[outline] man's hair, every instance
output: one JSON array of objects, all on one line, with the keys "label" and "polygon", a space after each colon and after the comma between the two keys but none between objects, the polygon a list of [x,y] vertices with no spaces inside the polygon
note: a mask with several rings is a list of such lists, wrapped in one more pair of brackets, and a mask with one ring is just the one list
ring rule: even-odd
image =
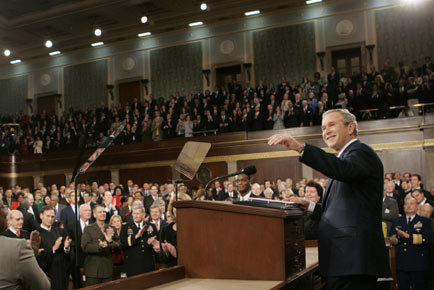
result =
[{"label": "man's hair", "polygon": [[151,205],[150,210],[151,210],[155,208],[158,208],[161,214],[161,209],[158,203],[156,202],[155,202]]},{"label": "man's hair", "polygon": [[420,182],[421,180],[421,176],[418,174],[412,174],[411,177],[416,176],[417,177]]},{"label": "man's hair", "polygon": [[317,191],[318,196],[321,198],[322,198],[323,193],[323,189],[320,184],[317,183],[311,180],[312,181],[307,182],[305,186],[306,187],[314,187]]},{"label": "man's hair", "polygon": [[105,207],[101,204],[96,204],[93,209],[93,212],[96,212],[96,209],[100,207],[105,209]]},{"label": "man's hair", "polygon": [[53,210],[54,212],[54,208],[52,206],[46,205],[47,206],[43,206],[41,210],[41,214],[42,213],[46,212],[44,211]]},{"label": "man's hair", "polygon": [[354,135],[357,136],[358,134],[358,124],[355,115],[350,112],[346,109],[334,109],[326,111],[323,114],[323,118],[327,115],[331,113],[335,113],[335,112],[339,113],[344,124],[347,126],[351,123],[354,123],[355,127],[354,131]]},{"label": "man's hair", "polygon": [[145,208],[141,205],[134,205],[133,207],[133,211],[136,210],[141,210],[143,214],[145,212]]},{"label": "man's hair", "polygon": [[19,214],[22,216],[23,216],[22,212],[18,210],[12,210],[8,212],[7,218],[8,220],[12,219],[12,216],[14,213]]}]

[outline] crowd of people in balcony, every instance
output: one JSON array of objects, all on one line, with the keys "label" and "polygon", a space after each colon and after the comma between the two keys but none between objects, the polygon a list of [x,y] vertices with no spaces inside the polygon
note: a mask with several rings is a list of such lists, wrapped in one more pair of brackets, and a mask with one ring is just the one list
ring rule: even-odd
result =
[{"label": "crowd of people in balcony", "polygon": [[[311,80],[306,76],[300,81],[283,78],[279,84],[267,83],[260,79],[256,86],[249,83],[241,84],[234,80],[227,88],[216,87],[213,91],[197,89],[195,93],[182,97],[179,92],[169,96],[154,96],[150,94],[146,100],[140,101],[136,98],[132,103],[108,107],[103,104],[82,110],[70,108],[61,116],[46,113],[30,115],[23,113],[4,113],[0,118],[2,124],[0,140],[0,154],[37,154],[75,149],[84,143],[84,147],[95,147],[103,143],[112,130],[125,120],[126,127],[114,144],[124,144],[156,141],[178,137],[190,137],[200,133],[217,133],[279,129],[320,125],[323,112],[333,108],[346,108],[357,116],[358,121],[365,120],[415,116],[421,113],[421,108],[412,105],[422,103],[432,103],[434,99],[434,64],[430,57],[426,57],[421,67],[416,60],[409,66],[399,63],[398,67],[392,67],[387,60],[379,72],[373,65],[368,72],[362,72],[350,78],[343,77],[332,67],[327,76],[322,77],[317,71]],[[426,106],[423,112],[430,111],[432,107]]]},{"label": "crowd of people in balcony", "polygon": [[[160,184],[128,180],[127,184],[101,183],[94,181],[89,184],[78,184],[78,195],[72,184],[68,186],[52,184],[46,187],[42,183],[38,183],[36,189],[22,188],[18,185],[11,188],[0,188],[0,201],[8,212],[8,229],[1,234],[13,238],[30,239],[32,233],[41,237],[40,245],[34,250],[39,266],[51,280],[52,289],[66,289],[70,274],[74,279],[74,288],[80,288],[84,282],[81,275],[76,279],[74,251],[74,244],[79,243],[79,259],[77,265],[84,271],[86,285],[96,284],[127,276],[131,276],[177,265],[177,242],[176,213],[173,209],[175,190],[174,184]],[[419,174],[386,173],[384,180],[384,192],[382,214],[384,235],[393,243],[398,236],[396,247],[407,248],[414,256],[403,262],[397,258],[400,268],[417,260],[416,264],[422,268],[430,263],[428,253],[433,251],[432,244],[432,228],[426,229],[422,223],[416,235],[422,234],[420,241],[413,238],[399,237],[394,226],[400,217],[409,216],[411,208],[414,212],[410,215],[418,220],[427,221],[433,217],[434,187],[429,191],[424,188]],[[258,183],[251,177],[243,174],[237,176],[234,181],[215,182],[206,193],[202,187],[192,189],[183,184],[178,184],[178,195],[180,200],[214,200],[225,201],[242,200],[246,197],[281,200],[287,200],[296,197],[320,204],[329,180],[322,178],[315,178],[309,182],[305,177],[295,182],[290,178],[279,178]],[[304,218],[306,240],[318,240],[318,221],[313,220],[308,213]],[[79,237],[75,236],[75,204],[77,200],[80,220]],[[424,268],[424,273],[428,276],[428,270]],[[417,253],[426,253],[422,257]]]}]

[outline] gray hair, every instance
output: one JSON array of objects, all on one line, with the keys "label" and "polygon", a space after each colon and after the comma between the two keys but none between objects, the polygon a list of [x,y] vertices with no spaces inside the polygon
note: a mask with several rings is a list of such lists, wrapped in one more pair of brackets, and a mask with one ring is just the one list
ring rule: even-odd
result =
[{"label": "gray hair", "polygon": [[150,208],[150,210],[156,208],[158,208],[160,213],[162,212],[160,207],[158,203],[159,202],[154,202]]},{"label": "gray hair", "polygon": [[22,218],[23,216],[23,215],[21,211],[17,210],[11,210],[8,212],[7,219],[10,220],[12,219],[12,215],[15,214],[17,214],[21,216]]},{"label": "gray hair", "polygon": [[143,214],[145,212],[145,208],[141,205],[134,205],[133,208],[133,210],[137,210],[137,209],[142,211]]},{"label": "gray hair", "polygon": [[347,126],[351,123],[354,123],[355,127],[354,131],[354,135],[357,136],[358,134],[358,124],[355,115],[350,112],[346,109],[334,109],[326,111],[322,114],[323,118],[327,115],[331,113],[335,113],[336,112],[340,114],[341,118],[341,119],[345,125],[346,126]]}]

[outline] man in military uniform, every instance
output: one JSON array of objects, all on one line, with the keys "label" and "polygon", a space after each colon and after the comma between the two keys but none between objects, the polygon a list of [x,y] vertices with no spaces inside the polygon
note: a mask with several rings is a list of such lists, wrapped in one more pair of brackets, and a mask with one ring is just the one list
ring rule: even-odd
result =
[{"label": "man in military uniform", "polygon": [[414,290],[423,290],[428,289],[429,251],[429,246],[432,238],[433,232],[430,219],[417,215],[418,205],[417,201],[411,196],[405,197],[404,208],[404,215],[397,218],[392,223],[390,240],[392,245],[396,245],[396,267],[398,287],[401,290],[409,290],[411,285]]},{"label": "man in military uniform", "polygon": [[132,222],[123,225],[120,236],[121,236],[121,241],[124,247],[125,266],[125,270],[128,277],[148,272],[155,271],[155,262],[154,251],[159,251],[159,243],[150,224],[144,222],[145,208],[140,205],[134,205],[132,213]]},{"label": "man in military uniform", "polygon": [[105,206],[97,204],[92,211],[96,222],[85,227],[81,241],[81,248],[86,255],[84,263],[84,270],[86,278],[86,286],[107,282],[112,280],[113,272],[113,265],[112,250],[121,249],[121,244],[118,235],[113,227],[105,223],[106,217]]}]

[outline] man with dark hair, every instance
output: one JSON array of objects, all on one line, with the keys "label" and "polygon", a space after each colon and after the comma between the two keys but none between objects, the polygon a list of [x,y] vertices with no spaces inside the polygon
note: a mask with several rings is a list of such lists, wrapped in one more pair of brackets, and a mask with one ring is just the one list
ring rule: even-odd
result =
[{"label": "man with dark hair", "polygon": [[425,195],[426,198],[430,199],[431,197],[430,193],[422,188],[422,183],[421,176],[418,174],[413,174],[411,177],[411,187],[412,191],[418,190]]},{"label": "man with dark hair", "polygon": [[50,206],[44,206],[41,211],[40,216],[41,220],[41,224],[38,230],[41,237],[41,249],[45,249],[38,254],[38,261],[41,267],[51,280],[51,290],[60,290],[67,289],[68,285],[67,265],[69,262],[70,247],[71,241],[63,229],[54,227],[52,226],[55,220],[55,214],[54,209]]},{"label": "man with dark hair", "polygon": [[312,145],[300,143],[291,136],[284,134],[277,134],[270,137],[268,142],[270,146],[280,144],[290,150],[294,150],[300,153],[300,161],[328,176],[330,180],[321,204],[312,202],[298,198],[289,199],[300,203],[302,209],[312,212],[312,218],[319,219],[319,263],[321,275],[326,278],[326,289],[330,290],[359,289],[375,289],[377,277],[387,277],[391,275],[382,231],[381,216],[383,185],[383,166],[381,160],[372,148],[357,140],[358,126],[355,116],[345,109],[328,110],[324,113],[322,123],[322,133],[323,139],[328,146],[338,152],[337,156]]},{"label": "man with dark hair", "polygon": [[144,201],[144,205],[145,209],[148,214],[150,213],[150,208],[155,201],[159,200],[159,196],[158,191],[159,191],[158,186],[154,185],[151,185],[150,190],[150,195],[145,198]]},{"label": "man with dark hair", "polygon": [[[0,235],[0,284],[3,289],[14,289],[33,290],[50,289],[50,281],[38,265],[34,255],[34,252],[27,241],[20,239],[13,239]],[[7,212],[0,200],[0,233],[7,229],[7,222],[6,218]]]},{"label": "man with dark hair", "polygon": [[86,255],[84,263],[84,271],[86,278],[86,285],[88,286],[106,282],[112,280],[113,272],[113,265],[112,250],[116,250],[121,248],[121,244],[118,235],[113,227],[105,223],[107,214],[104,205],[96,204],[93,210],[93,215],[96,221],[85,228],[82,236],[81,243],[82,250]]},{"label": "man with dark hair", "polygon": [[235,176],[235,182],[237,187],[238,199],[239,201],[248,200],[250,197],[251,193],[250,176],[245,174],[240,174]]}]

